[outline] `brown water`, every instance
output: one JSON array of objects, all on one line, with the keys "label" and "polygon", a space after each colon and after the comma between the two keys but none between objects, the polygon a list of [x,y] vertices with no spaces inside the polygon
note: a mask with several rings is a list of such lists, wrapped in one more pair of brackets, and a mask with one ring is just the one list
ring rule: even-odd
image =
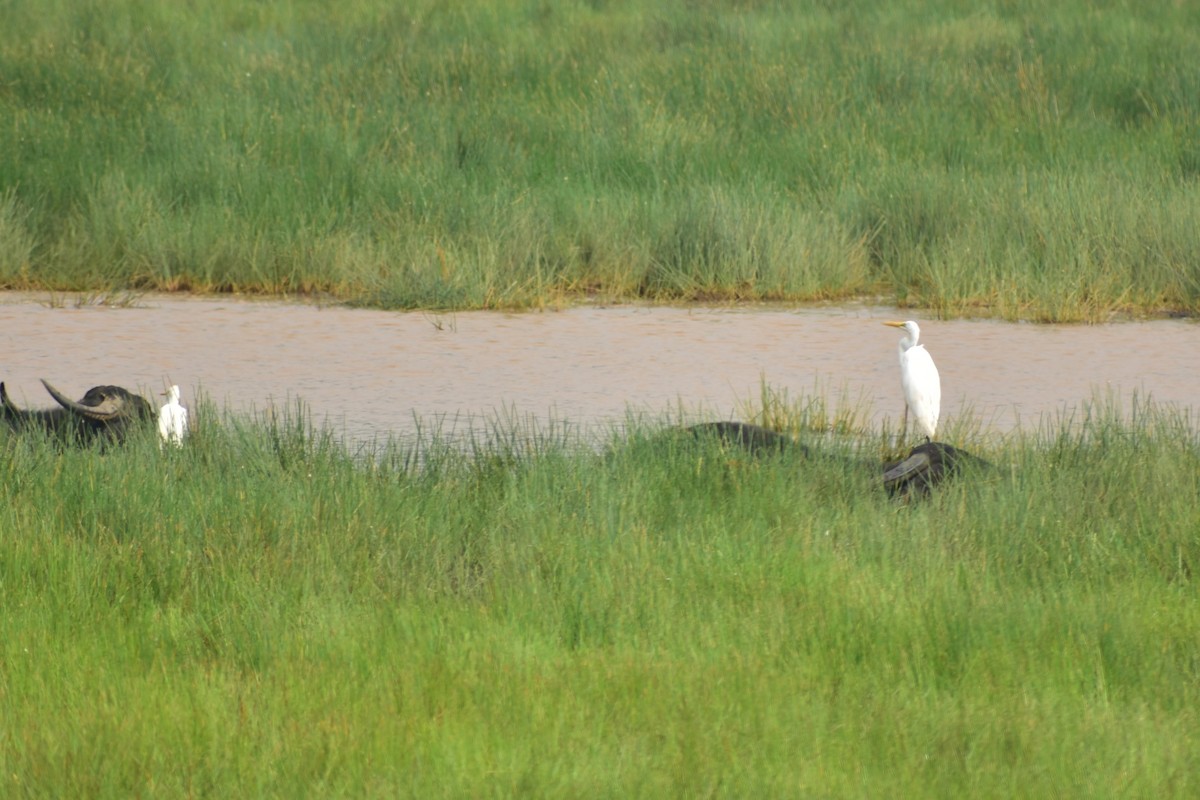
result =
[{"label": "brown water", "polygon": [[[889,308],[701,308],[589,307],[515,314],[484,312],[431,315],[232,299],[146,297],[130,308],[49,306],[41,296],[0,295],[0,338],[6,358],[0,373],[15,401],[33,406],[52,405],[38,378],[76,397],[95,384],[114,383],[156,394],[170,381],[182,386],[185,405],[201,391],[221,406],[240,411],[304,402],[317,422],[327,422],[353,440],[412,435],[418,425],[437,421],[460,433],[504,413],[540,420],[565,420],[585,429],[622,422],[629,411],[701,418],[739,418],[764,381],[793,398],[818,388],[866,401],[877,422],[902,413],[896,349],[901,333],[878,323],[907,316]],[[944,420],[970,413],[987,431],[1029,426],[1106,392],[1150,394],[1156,401],[1194,408],[1200,395],[1200,326],[1183,320],[1077,326],[922,320],[922,335],[942,374]]]}]

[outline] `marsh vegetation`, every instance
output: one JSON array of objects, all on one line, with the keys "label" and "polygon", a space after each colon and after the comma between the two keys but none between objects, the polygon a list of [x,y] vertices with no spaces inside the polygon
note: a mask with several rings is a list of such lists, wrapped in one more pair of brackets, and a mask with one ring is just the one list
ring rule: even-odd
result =
[{"label": "marsh vegetation", "polygon": [[[1200,442],[1193,418],[1170,409],[1095,406],[1065,424],[970,445],[1000,468],[983,479],[950,482],[924,501],[899,504],[847,461],[748,453],[664,432],[665,424],[632,425],[596,447],[579,445],[565,429],[522,430],[500,423],[473,447],[448,446],[434,435],[393,443],[364,458],[295,414],[247,421],[204,409],[187,448],[161,452],[152,431],[118,451],[62,450],[28,437],[7,441],[0,462],[0,665],[0,762],[6,795],[124,797],[138,794],[248,796],[888,795],[923,796],[1098,795],[1193,796],[1200,743],[1200,614],[1192,574],[1200,554],[1196,503]],[[771,412],[787,431],[816,440],[820,404],[805,400]],[[885,446],[865,433],[841,451],[878,456]]]},{"label": "marsh vegetation", "polygon": [[102,292],[140,289],[327,294],[350,302],[405,308],[529,307],[581,298],[673,300],[774,299],[800,301],[868,296],[946,316],[977,313],[1036,320],[1100,320],[1117,311],[1194,313],[1200,305],[1200,79],[1191,64],[1200,46],[1200,10],[1188,3],[1089,4],[920,2],[774,3],[541,2],[537,0],[395,3],[350,0],[337,8],[278,2],[190,7],[160,0],[105,3],[19,0],[6,5],[0,50],[0,287]]},{"label": "marsh vegetation", "polygon": [[[57,797],[204,796],[1195,796],[1200,788],[1200,608],[1192,578],[1200,553],[1200,430],[1186,409],[1087,403],[1075,415],[987,438],[964,422],[944,435],[997,468],[899,503],[857,462],[895,459],[891,433],[820,397],[771,397],[746,417],[841,458],[804,458],[801,448],[760,454],[665,432],[676,420],[633,419],[602,442],[580,442],[572,429],[500,420],[465,445],[430,429],[364,449],[310,424],[304,412],[249,418],[201,406],[186,447],[161,450],[153,430],[117,449],[63,448],[42,434],[0,437],[0,795]],[[528,308],[583,299],[673,301],[874,299],[935,314],[1094,322],[1117,312],[1195,314],[1200,308],[1200,9],[1189,3],[701,2],[482,0],[321,4],[12,0],[0,35],[0,288],[46,290],[53,304],[133,304],[143,290],[317,295],[392,309]]]}]

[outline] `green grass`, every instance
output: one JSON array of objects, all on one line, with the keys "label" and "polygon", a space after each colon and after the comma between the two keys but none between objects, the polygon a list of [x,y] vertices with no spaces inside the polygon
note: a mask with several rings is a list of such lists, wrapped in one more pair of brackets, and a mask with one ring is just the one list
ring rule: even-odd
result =
[{"label": "green grass", "polygon": [[1187,3],[970,3],[949,1],[832,3],[479,0],[404,3],[351,0],[333,10],[313,3],[207,3],[200,9],[159,0],[96,2],[11,0],[0,42],[0,287],[80,291],[159,290],[324,293],[359,304],[440,308],[535,306],[584,298],[674,300],[817,300],[870,297],[947,316],[982,313],[1022,319],[1099,320],[1121,311],[1195,313],[1200,307],[1200,138],[1200,79],[1190,65],[1200,45],[1200,10]]},{"label": "green grass", "polygon": [[[990,475],[945,486],[926,502],[897,505],[876,487],[874,469],[781,455],[757,460],[638,423],[594,450],[563,429],[534,431],[506,422],[465,450],[430,433],[365,454],[350,451],[295,413],[253,422],[198,408],[196,435],[182,451],[161,453],[149,437],[108,453],[57,450],[40,441],[7,441],[0,464],[0,779],[5,796],[442,797],[485,796],[1195,796],[1200,754],[1200,611],[1191,572],[1200,557],[1197,538],[1200,441],[1194,420],[1172,409],[1096,403],[1061,424],[963,444],[998,465]],[[770,413],[810,441],[831,417],[852,430],[854,415],[802,397],[789,404],[775,399]],[[886,449],[867,432],[856,449],[871,462]]]}]

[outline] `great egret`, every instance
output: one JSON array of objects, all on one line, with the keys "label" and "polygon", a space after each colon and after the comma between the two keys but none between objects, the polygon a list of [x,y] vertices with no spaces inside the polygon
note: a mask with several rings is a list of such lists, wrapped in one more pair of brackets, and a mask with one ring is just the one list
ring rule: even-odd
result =
[{"label": "great egret", "polygon": [[898,349],[902,386],[906,400],[905,423],[907,428],[907,414],[910,409],[918,426],[928,441],[932,441],[936,431],[940,410],[941,391],[939,374],[930,355],[923,345],[919,344],[920,328],[914,320],[900,322],[883,322],[888,326],[902,328],[908,334],[900,340]]},{"label": "great egret", "polygon": [[166,392],[161,393],[169,399],[159,410],[158,425],[159,432],[162,440],[161,445],[167,445],[180,446],[188,428],[188,410],[180,404],[180,391],[178,385],[172,385]]}]

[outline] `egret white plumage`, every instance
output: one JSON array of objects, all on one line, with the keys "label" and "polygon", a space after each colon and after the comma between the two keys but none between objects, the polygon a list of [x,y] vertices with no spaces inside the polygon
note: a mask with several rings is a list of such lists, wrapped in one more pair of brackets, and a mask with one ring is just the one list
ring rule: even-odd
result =
[{"label": "egret white plumage", "polygon": [[167,391],[162,393],[169,400],[159,409],[158,428],[161,438],[161,445],[167,445],[180,446],[188,429],[188,411],[180,402],[180,391],[178,385],[171,385]]},{"label": "egret white plumage", "polygon": [[914,320],[900,322],[884,322],[885,325],[904,329],[907,335],[900,340],[898,347],[902,386],[906,401],[905,418],[905,428],[907,424],[907,415],[910,410],[919,428],[930,442],[934,437],[939,419],[941,393],[939,373],[930,355],[923,345],[919,344],[920,328]]}]

